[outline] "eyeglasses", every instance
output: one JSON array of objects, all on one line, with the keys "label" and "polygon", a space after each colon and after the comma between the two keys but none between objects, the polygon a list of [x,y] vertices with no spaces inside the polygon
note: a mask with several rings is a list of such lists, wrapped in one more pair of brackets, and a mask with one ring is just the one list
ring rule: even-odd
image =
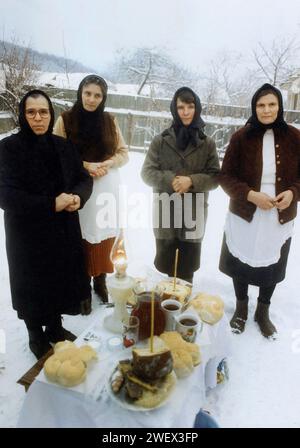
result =
[{"label": "eyeglasses", "polygon": [[37,110],[33,109],[29,109],[25,111],[26,116],[31,119],[35,118],[38,113],[41,118],[48,118],[50,113],[51,112],[47,109],[41,109]]}]

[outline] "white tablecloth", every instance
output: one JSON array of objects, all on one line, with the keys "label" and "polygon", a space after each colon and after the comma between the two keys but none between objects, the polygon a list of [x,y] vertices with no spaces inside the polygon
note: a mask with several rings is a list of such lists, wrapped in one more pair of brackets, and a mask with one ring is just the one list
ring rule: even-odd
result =
[{"label": "white tablecloth", "polygon": [[216,387],[216,370],[219,362],[230,354],[231,334],[226,315],[214,326],[204,324],[203,329],[197,340],[201,350],[202,362],[189,377],[178,380],[175,390],[167,403],[160,408],[149,411],[134,411],[123,408],[113,400],[107,390],[107,375],[117,363],[117,358],[126,357],[125,349],[113,354],[105,352],[105,342],[112,334],[104,330],[101,321],[111,310],[107,309],[100,314],[98,312],[94,322],[76,341],[81,346],[84,342],[84,337],[90,332],[99,334],[103,343],[99,348],[99,362],[91,370],[87,384],[83,384],[71,389],[66,389],[52,383],[48,383],[42,371],[28,390],[19,418],[17,427],[36,428],[44,427],[57,428],[74,427],[89,428],[97,427],[102,428],[166,428],[193,427],[195,416],[205,401],[205,393],[207,388]]}]

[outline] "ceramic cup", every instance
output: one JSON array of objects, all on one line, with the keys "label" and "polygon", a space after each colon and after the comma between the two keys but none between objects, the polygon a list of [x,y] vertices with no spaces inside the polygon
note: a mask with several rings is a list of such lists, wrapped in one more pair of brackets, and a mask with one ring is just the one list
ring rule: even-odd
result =
[{"label": "ceramic cup", "polygon": [[165,329],[165,331],[174,331],[175,327],[175,316],[178,316],[181,312],[182,305],[178,300],[172,299],[167,299],[161,302],[161,306],[164,312],[166,320]]},{"label": "ceramic cup", "polygon": [[185,313],[178,316],[176,318],[176,325],[175,327],[177,332],[180,333],[183,339],[188,342],[194,342],[196,338],[198,329],[200,324],[199,318],[196,315],[192,313]]}]

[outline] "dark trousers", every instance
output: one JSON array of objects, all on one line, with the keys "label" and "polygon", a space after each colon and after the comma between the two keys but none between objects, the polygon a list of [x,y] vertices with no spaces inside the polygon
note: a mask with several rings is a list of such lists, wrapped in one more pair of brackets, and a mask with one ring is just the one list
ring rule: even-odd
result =
[{"label": "dark trousers", "polygon": [[[249,285],[246,283],[241,282],[241,281],[236,278],[233,278],[233,284],[237,300],[241,300],[240,301],[248,299],[248,289]],[[273,284],[273,285],[265,287],[259,287],[259,294],[258,301],[266,304],[270,304],[271,302],[271,298],[276,287],[276,284]]]}]

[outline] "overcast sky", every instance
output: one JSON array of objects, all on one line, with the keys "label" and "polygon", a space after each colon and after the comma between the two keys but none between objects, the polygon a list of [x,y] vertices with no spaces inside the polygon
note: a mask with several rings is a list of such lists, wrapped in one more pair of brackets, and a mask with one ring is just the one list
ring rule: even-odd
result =
[{"label": "overcast sky", "polygon": [[197,69],[202,67],[218,52],[226,50],[241,52],[247,56],[260,40],[268,45],[276,37],[285,37],[289,39],[296,34],[300,39],[300,0],[294,0],[169,0],[0,0],[0,25],[7,41],[13,33],[36,50],[64,56],[63,39],[68,57],[75,59],[100,71],[111,61],[119,47],[130,48],[137,46],[163,46],[170,50],[184,64]]}]

